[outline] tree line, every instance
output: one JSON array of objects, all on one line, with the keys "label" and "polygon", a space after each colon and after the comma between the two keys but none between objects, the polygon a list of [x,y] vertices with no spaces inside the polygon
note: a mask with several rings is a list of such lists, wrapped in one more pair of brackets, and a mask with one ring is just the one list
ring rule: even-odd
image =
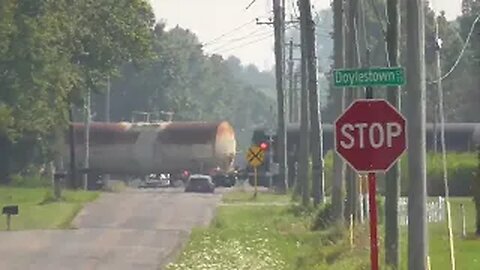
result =
[{"label": "tree line", "polygon": [[38,173],[38,168],[50,162],[56,154],[54,142],[67,131],[70,108],[74,113],[74,121],[83,121],[82,110],[87,89],[93,92],[93,121],[102,121],[106,86],[108,78],[112,80],[111,101],[111,121],[129,120],[133,110],[147,111],[160,110],[175,112],[174,120],[228,120],[233,123],[242,144],[247,144],[254,123],[265,123],[271,120],[270,106],[274,106],[272,73],[261,72],[252,66],[243,67],[237,58],[224,59],[217,55],[207,55],[195,35],[188,30],[176,27],[167,31],[163,23],[157,23],[150,2],[143,0],[30,0],[20,1],[0,0],[0,182],[7,183],[13,174]]},{"label": "tree line", "polygon": [[[456,63],[458,58],[461,53],[475,18],[480,14],[480,0],[462,0],[462,14],[452,21],[448,21],[443,11],[439,16],[439,36],[442,41],[441,52],[442,75],[448,75],[443,79],[444,103],[446,122],[480,122],[480,113],[478,105],[480,100],[480,92],[478,88],[480,84],[480,79],[478,75],[480,71],[480,23],[476,24],[472,35],[460,60]],[[361,52],[367,44],[371,50],[371,63],[375,66],[388,66],[385,41],[385,35],[387,23],[385,12],[385,1],[377,0],[373,1],[365,1],[365,27],[359,26],[358,44]],[[425,15],[425,30],[426,40],[425,45],[427,72],[427,122],[434,122],[435,105],[439,102],[436,98],[435,55],[436,44],[435,37],[435,13],[426,2]],[[324,23],[331,25],[332,10],[328,9],[319,13],[320,24],[317,28],[317,38],[320,45],[318,55],[333,67],[332,61],[327,61],[329,54],[322,53],[324,48],[329,48],[332,43],[331,38],[326,35],[328,31],[323,27]],[[405,2],[401,2],[401,13],[400,56],[401,66],[406,66],[406,11]],[[324,120],[331,123],[334,119],[334,107],[333,99],[329,98],[328,104],[325,110]],[[376,89],[375,96],[385,98],[386,94],[385,89]],[[332,67],[326,70],[328,80],[331,82]],[[360,56],[360,63],[366,63],[365,56]],[[330,85],[329,95],[336,90]],[[406,96],[406,91],[402,90],[402,96]]]}]

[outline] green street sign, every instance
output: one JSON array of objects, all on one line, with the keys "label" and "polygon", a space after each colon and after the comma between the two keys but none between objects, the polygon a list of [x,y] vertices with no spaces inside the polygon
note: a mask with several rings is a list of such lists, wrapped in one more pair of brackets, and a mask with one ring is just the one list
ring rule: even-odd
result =
[{"label": "green street sign", "polygon": [[333,78],[335,87],[351,87],[374,86],[399,86],[405,84],[405,70],[401,67],[394,67],[392,68],[374,68],[352,69],[338,69],[333,71]]}]

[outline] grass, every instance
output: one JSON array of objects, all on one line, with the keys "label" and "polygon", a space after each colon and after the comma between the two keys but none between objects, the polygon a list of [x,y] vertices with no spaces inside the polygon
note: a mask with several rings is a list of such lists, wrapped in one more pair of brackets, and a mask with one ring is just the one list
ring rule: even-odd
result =
[{"label": "grass", "polygon": [[234,192],[226,193],[221,200],[225,203],[249,203],[253,202],[262,203],[289,203],[291,200],[291,196],[264,192],[257,192],[257,198],[253,199],[253,191],[249,192],[238,191]]},{"label": "grass", "polygon": [[[99,192],[75,191],[62,191],[62,198],[58,201],[54,200],[51,190],[44,188],[22,188],[0,187],[0,207],[13,204],[18,205],[19,209],[19,215],[11,217],[11,230],[51,229],[63,229],[70,228],[70,224],[73,219],[86,203],[98,198]],[[0,225],[0,230],[6,230],[6,218],[4,218]]]},{"label": "grass", "polygon": [[[454,237],[454,241],[456,265],[456,269],[480,269],[480,240],[473,236],[475,229],[475,211],[474,204],[470,198],[451,198],[452,225]],[[447,270],[451,269],[448,233],[446,223],[429,224],[429,251],[432,269],[437,270]],[[402,261],[403,269],[407,269],[407,232],[406,227],[402,227]],[[462,220],[460,204],[464,204],[466,216],[466,230],[468,235],[466,239],[462,239],[462,229],[461,220]]]},{"label": "grass", "polygon": [[[307,211],[302,211],[301,207],[292,205],[244,205],[232,206],[226,205],[219,207],[216,217],[209,228],[198,228],[193,230],[190,241],[176,263],[168,266],[167,270],[202,269],[216,270],[215,269],[284,270],[343,269],[347,265],[361,267],[365,265],[366,250],[360,249],[350,250],[344,240],[343,232],[334,228],[323,231],[311,231],[310,227],[314,216]],[[258,200],[268,202],[288,202],[291,198],[287,195],[278,195],[259,193]],[[250,202],[251,193],[232,193],[225,196],[225,200],[231,202]]]},{"label": "grass", "polygon": [[[193,231],[189,243],[175,264],[169,265],[168,270],[233,269],[256,269],[315,270],[342,269],[349,270],[370,269],[369,254],[369,235],[368,224],[358,227],[355,232],[355,246],[350,249],[346,234],[343,230],[332,228],[321,231],[312,231],[311,226],[314,216],[313,212],[305,211],[300,206],[288,205],[241,205],[242,202],[251,202],[252,192],[233,192],[225,195],[224,202],[237,203],[237,206],[226,205],[219,207],[216,217],[209,228],[198,228]],[[451,203],[456,255],[456,269],[480,269],[480,239],[461,238],[461,217],[460,204],[464,204],[467,218],[467,232],[474,232],[474,205],[470,198],[452,198]],[[450,262],[447,231],[445,223],[430,223],[429,228],[430,254],[432,270],[450,269]],[[407,269],[407,226],[401,226],[401,269]],[[288,202],[292,196],[260,193],[256,200],[264,202]],[[381,253],[379,259],[381,269],[386,269],[384,263],[383,224],[378,227]]]}]

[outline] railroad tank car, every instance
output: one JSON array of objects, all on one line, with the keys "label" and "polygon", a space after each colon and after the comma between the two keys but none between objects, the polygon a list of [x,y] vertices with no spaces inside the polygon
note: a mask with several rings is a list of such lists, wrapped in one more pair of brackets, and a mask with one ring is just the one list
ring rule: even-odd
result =
[{"label": "railroad tank car", "polygon": [[[132,123],[124,122],[114,123],[94,122],[90,124],[89,141],[90,150],[89,165],[89,172],[120,175],[145,175],[153,173],[177,173],[185,170],[200,173],[215,169],[227,172],[233,169],[233,164],[236,151],[236,141],[234,129],[227,121],[213,123],[201,122],[170,122],[148,123]],[[82,169],[85,155],[85,125],[80,123],[74,123],[76,163]],[[67,134],[63,150],[64,157],[69,161],[68,134]]]},{"label": "railroad tank car", "polygon": [[[468,123],[445,123],[445,134],[446,150],[450,152],[470,152],[475,151],[476,145],[480,144],[480,123],[476,122]],[[298,159],[300,136],[300,130],[298,122],[287,125],[287,160],[289,168],[290,180],[294,178],[295,167],[295,163]],[[427,151],[432,151],[435,147],[435,130],[437,131],[436,142],[438,151],[441,151],[441,127],[439,122],[435,128],[434,123],[426,123],[426,145]],[[324,154],[334,150],[334,140],[333,131],[334,126],[330,123],[322,124],[324,138],[323,139],[323,146]],[[259,185],[266,185],[268,181],[266,174],[269,164],[269,156],[267,153],[263,164],[257,168],[258,181]],[[261,127],[254,130],[252,137],[252,144],[259,144],[262,142],[268,142],[268,137],[266,133],[266,127]],[[278,155],[276,155],[276,137],[274,134],[273,142],[270,146],[273,150],[273,161],[278,163]],[[253,169],[247,166],[247,170],[249,173],[249,181],[253,184]]]}]

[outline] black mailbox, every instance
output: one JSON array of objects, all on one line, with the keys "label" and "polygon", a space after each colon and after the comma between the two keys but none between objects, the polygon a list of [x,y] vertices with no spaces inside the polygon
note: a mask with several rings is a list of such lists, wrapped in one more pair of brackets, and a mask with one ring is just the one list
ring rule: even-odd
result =
[{"label": "black mailbox", "polygon": [[18,215],[18,205],[10,205],[12,206],[7,206],[3,207],[2,212],[2,214],[7,215]]},{"label": "black mailbox", "polygon": [[55,172],[54,175],[54,179],[59,180],[64,179],[67,175],[67,173],[63,171],[57,171],[59,172]]}]

